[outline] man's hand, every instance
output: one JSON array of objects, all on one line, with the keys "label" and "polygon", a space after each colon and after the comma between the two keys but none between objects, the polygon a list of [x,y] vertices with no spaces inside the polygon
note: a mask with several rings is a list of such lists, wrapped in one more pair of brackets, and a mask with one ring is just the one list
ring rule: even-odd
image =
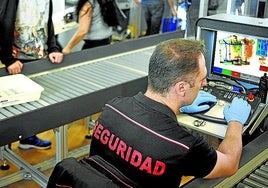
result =
[{"label": "man's hand", "polygon": [[23,64],[18,60],[17,60],[12,64],[7,67],[7,69],[9,74],[17,74],[21,73],[23,66]]},{"label": "man's hand", "polygon": [[230,105],[225,106],[224,111],[224,116],[228,124],[231,121],[237,121],[244,125],[248,118],[250,113],[251,107],[248,103],[248,102],[244,100],[241,98],[235,97]]},{"label": "man's hand", "polygon": [[49,58],[52,63],[61,63],[63,59],[63,54],[60,52],[53,52],[49,54]]},{"label": "man's hand", "polygon": [[217,100],[215,96],[211,94],[204,91],[199,91],[197,98],[194,101],[191,105],[184,106],[180,108],[180,112],[187,113],[195,113],[204,111],[210,108],[210,106],[206,104],[201,105],[203,104],[201,103],[213,102],[217,102]]}]

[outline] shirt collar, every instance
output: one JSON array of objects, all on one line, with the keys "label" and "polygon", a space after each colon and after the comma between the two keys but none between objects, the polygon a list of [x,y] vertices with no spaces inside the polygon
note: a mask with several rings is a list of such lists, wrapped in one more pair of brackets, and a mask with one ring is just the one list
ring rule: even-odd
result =
[{"label": "shirt collar", "polygon": [[144,94],[140,92],[134,96],[135,99],[141,103],[142,103],[147,106],[148,106],[153,109],[155,110],[163,113],[170,117],[175,121],[177,121],[177,118],[173,111],[167,106],[163,104],[149,98],[144,95]]}]

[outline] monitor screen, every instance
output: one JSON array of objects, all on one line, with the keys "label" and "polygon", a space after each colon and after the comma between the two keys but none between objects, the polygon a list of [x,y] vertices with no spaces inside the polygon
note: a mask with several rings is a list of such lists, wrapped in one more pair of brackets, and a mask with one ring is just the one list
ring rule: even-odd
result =
[{"label": "monitor screen", "polygon": [[210,57],[212,58],[207,59],[208,77],[214,76],[212,75],[219,76],[216,78],[228,78],[243,81],[248,83],[259,84],[259,78],[264,75],[264,73],[268,72],[268,58],[267,60],[268,39],[242,34],[223,31],[209,31],[213,33],[209,37],[205,39],[210,40],[210,45],[207,40],[207,44],[209,44],[208,49],[210,52]]}]

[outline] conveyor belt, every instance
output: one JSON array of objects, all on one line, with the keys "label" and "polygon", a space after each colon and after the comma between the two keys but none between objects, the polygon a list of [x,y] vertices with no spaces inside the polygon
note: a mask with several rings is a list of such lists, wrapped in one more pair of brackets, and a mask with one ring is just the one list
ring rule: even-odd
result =
[{"label": "conveyor belt", "polygon": [[226,179],[216,186],[215,187],[215,188],[226,187],[240,188],[245,187],[243,188],[248,187],[261,188],[268,187],[268,178],[267,180],[268,174],[268,148],[264,150],[239,169],[237,173],[230,177]]},{"label": "conveyor belt", "polygon": [[[154,48],[153,46],[148,49],[143,49],[139,51],[126,53],[111,58],[107,58],[102,60],[96,60],[85,62],[66,68],[38,74],[30,76],[32,80],[33,80],[44,88],[40,100],[36,101],[12,106],[1,108],[0,113],[1,120],[13,117],[23,113],[47,106],[59,103],[83,96],[84,95],[115,86],[119,85],[123,82],[129,82],[146,76],[148,67],[149,58]],[[139,57],[136,60],[135,57]]]},{"label": "conveyor belt", "polygon": [[257,188],[261,188],[268,187],[268,160],[265,160],[267,161],[263,164],[253,172],[251,173],[245,178],[238,183],[235,187],[238,188],[252,187]]},{"label": "conveyor belt", "polygon": [[[41,60],[24,64],[24,69],[22,73],[28,76],[40,85],[44,87],[40,100],[13,106],[0,108],[0,147],[10,143],[47,130],[58,127],[100,111],[105,102],[113,97],[121,95],[126,96],[132,95],[138,92],[146,90],[147,80],[147,71],[149,58],[156,44],[162,41],[169,39],[183,36],[183,32],[173,32],[135,40],[86,50],[71,54],[65,56],[63,64],[52,64],[45,60]],[[2,68],[0,71],[0,76],[6,76],[6,71]]]},{"label": "conveyor belt", "polygon": [[[45,88],[40,100],[35,103],[43,105],[49,105],[72,99],[83,95],[103,89],[118,85],[122,83],[122,81],[127,82],[140,78],[142,76],[146,76],[147,72],[149,57],[153,48],[149,48],[151,49],[140,52],[135,52],[108,59],[97,61],[87,62],[77,66],[65,69],[58,71],[36,76],[32,77],[33,80]],[[131,61],[132,56],[139,56],[140,60],[135,62]],[[123,64],[122,61],[126,62],[132,62]]]}]

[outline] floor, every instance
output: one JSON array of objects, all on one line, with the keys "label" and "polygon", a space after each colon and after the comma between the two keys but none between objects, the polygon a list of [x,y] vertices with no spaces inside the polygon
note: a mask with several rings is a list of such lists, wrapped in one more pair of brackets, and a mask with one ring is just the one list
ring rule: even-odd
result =
[{"label": "floor", "polygon": [[[34,149],[26,150],[22,150],[18,148],[18,142],[12,143],[11,147],[13,151],[23,158],[26,161],[33,165],[53,158],[55,157],[56,150],[55,141],[56,143],[54,131],[50,130],[37,135],[41,138],[43,139],[47,139],[52,141],[52,145],[51,149],[45,150],[38,150]],[[90,143],[90,139],[86,139],[85,137],[88,133],[88,130],[86,125],[85,124],[85,119],[81,119],[72,123],[68,126],[68,148],[69,152],[79,147],[88,145],[88,147]],[[26,179],[23,180],[4,187],[9,188],[38,188],[41,187],[30,178]],[[19,171],[19,168],[8,162],[9,167],[11,168],[8,170],[0,170],[0,179],[3,177]],[[52,171],[52,169],[51,169],[44,171],[44,174],[49,177]]]},{"label": "floor", "polygon": [[[43,139],[47,139],[52,141],[52,148],[47,150],[38,150],[34,149],[26,150],[22,150],[18,148],[18,142],[12,143],[11,148],[16,153],[29,163],[33,165],[37,164],[55,157],[56,148],[55,143],[55,135],[53,130],[50,130],[37,135]],[[85,123],[86,119],[82,119],[71,123],[68,127],[68,151],[70,152],[77,148],[84,146],[85,147],[90,144],[90,139],[84,138],[89,132]],[[40,188],[40,186],[30,178],[26,178],[10,185],[5,186],[5,188]],[[17,173],[20,169],[9,162],[8,161],[8,165],[10,166],[9,170],[0,170],[0,179],[13,173]],[[192,179],[192,177],[183,177],[181,185]],[[50,169],[43,172],[48,178],[53,170]]]}]

